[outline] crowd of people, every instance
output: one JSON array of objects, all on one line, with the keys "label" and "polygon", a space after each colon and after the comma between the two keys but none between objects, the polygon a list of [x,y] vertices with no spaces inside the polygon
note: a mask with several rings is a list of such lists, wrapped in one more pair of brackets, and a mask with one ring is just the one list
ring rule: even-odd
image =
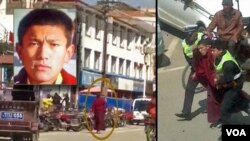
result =
[{"label": "crowd of people", "polygon": [[[51,94],[47,94],[47,96],[46,97],[42,99],[42,110],[45,111],[63,110],[68,111],[70,106],[70,99],[68,94],[66,92],[63,96],[63,98],[57,93],[56,93],[52,96]],[[64,106],[64,110],[63,108]]]},{"label": "crowd of people", "polygon": [[[230,119],[232,113],[242,111],[246,112],[250,117],[249,104],[249,96],[246,92],[242,90],[244,83],[242,69],[236,57],[240,49],[238,45],[241,41],[241,33],[243,29],[243,21],[241,12],[233,8],[233,4],[232,0],[223,0],[222,3],[223,9],[217,12],[208,27],[198,25],[195,31],[189,33],[182,43],[184,55],[188,63],[192,66],[191,70],[185,91],[185,94],[183,108],[181,113],[176,113],[175,116],[188,120],[192,119],[191,109],[196,87],[200,82],[207,90],[207,119],[209,123],[211,123],[210,127],[221,127],[220,125],[233,123]],[[212,33],[216,27],[218,37],[214,38]]]}]

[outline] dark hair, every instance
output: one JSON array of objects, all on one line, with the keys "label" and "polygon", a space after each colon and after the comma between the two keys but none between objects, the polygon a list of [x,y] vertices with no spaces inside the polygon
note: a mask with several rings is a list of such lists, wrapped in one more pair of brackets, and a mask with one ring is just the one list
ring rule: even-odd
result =
[{"label": "dark hair", "polygon": [[192,32],[188,32],[186,36],[185,41],[188,45],[193,45],[195,42],[196,41],[198,32],[196,31],[190,31]]},{"label": "dark hair", "polygon": [[197,21],[196,23],[197,27],[197,31],[200,32],[202,32],[206,30],[206,28],[205,24],[201,21]]},{"label": "dark hair", "polygon": [[227,47],[227,42],[225,41],[220,40],[218,39],[219,40],[214,40],[212,46],[210,47],[220,50],[225,50]]},{"label": "dark hair", "polygon": [[48,98],[51,98],[51,95],[49,94],[48,93],[46,97]]},{"label": "dark hair", "polygon": [[233,1],[231,0],[223,0],[222,3],[222,5],[226,5],[233,6]]},{"label": "dark hair", "polygon": [[202,44],[207,45],[212,45],[213,42],[212,39],[211,39],[206,35],[204,34],[201,39],[197,44],[198,45]]},{"label": "dark hair", "polygon": [[59,25],[63,27],[64,27],[65,33],[65,35],[67,39],[67,46],[68,46],[72,43],[73,31],[73,23],[71,19],[63,12],[59,10],[53,9],[35,9],[30,12],[20,21],[18,29],[18,39],[20,44],[22,45],[22,39],[24,35],[29,28],[34,25]]}]

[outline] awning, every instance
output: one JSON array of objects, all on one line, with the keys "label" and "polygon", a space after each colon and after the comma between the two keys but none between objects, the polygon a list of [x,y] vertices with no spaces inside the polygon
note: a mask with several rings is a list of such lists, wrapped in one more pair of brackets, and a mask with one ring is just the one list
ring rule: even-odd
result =
[{"label": "awning", "polygon": [[[92,87],[90,90],[90,92],[101,92],[101,87],[99,86],[94,86],[96,87]],[[85,89],[79,92],[82,93],[87,93],[88,92],[88,88],[86,89]],[[112,90],[111,89],[107,89],[107,92],[112,92]]]}]

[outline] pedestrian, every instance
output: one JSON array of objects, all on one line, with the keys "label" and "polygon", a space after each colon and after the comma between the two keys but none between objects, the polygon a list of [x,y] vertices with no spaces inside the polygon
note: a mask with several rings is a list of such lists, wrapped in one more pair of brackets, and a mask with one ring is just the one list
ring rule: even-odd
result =
[{"label": "pedestrian", "polygon": [[100,130],[105,130],[104,117],[105,119],[106,104],[105,100],[102,96],[101,98],[101,94],[98,93],[96,96],[96,97],[92,105],[92,111],[94,112],[94,116],[95,124],[94,129],[95,129],[97,134],[101,133],[100,132]]},{"label": "pedestrian", "polygon": [[151,97],[151,101],[148,103],[147,108],[146,110],[148,114],[149,114],[155,124],[157,116],[156,111],[156,107],[157,103],[156,105],[156,100],[157,96],[156,98],[156,92],[154,91]]},{"label": "pedestrian", "polygon": [[230,53],[234,56],[238,53],[239,49],[237,47],[236,49],[236,44],[239,41],[241,33],[243,30],[243,20],[242,15],[240,11],[233,8],[233,1],[231,0],[223,0],[222,3],[223,9],[215,13],[215,14],[211,22],[208,26],[205,33],[210,36],[211,36],[214,29],[217,28],[217,33],[220,39],[228,42],[228,45]]},{"label": "pedestrian", "polygon": [[[191,67],[191,71],[189,75],[188,81],[185,90],[185,94],[183,106],[182,111],[181,113],[176,113],[175,115],[178,117],[183,118],[187,120],[191,120],[192,119],[191,115],[191,111],[195,90],[199,83],[200,82],[194,79],[193,78],[194,72],[195,74],[193,63],[193,50],[196,48],[197,44],[201,39],[204,34],[198,30],[197,30],[190,32],[184,40],[183,39],[182,45],[183,49],[183,53],[187,62]],[[197,29],[199,28],[201,29],[203,28],[198,27]]]},{"label": "pedestrian", "polygon": [[61,100],[63,99],[58,95],[57,91],[53,96],[53,103],[54,105],[58,110],[61,109],[62,105]]},{"label": "pedestrian", "polygon": [[63,101],[62,99],[62,103],[65,102],[64,106],[65,104],[65,111],[68,111],[70,107],[70,99],[68,94],[66,92],[64,95]]},{"label": "pedestrian", "polygon": [[51,95],[49,94],[47,94],[45,98],[42,99],[43,106],[42,106],[44,111],[50,112],[51,111],[52,111],[53,104],[53,100]]}]

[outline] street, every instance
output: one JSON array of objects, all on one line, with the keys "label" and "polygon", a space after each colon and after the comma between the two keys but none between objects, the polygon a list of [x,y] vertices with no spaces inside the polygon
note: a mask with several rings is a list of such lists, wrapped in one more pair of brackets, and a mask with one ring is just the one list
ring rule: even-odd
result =
[{"label": "street", "polygon": [[[184,68],[187,64],[182,53],[181,40],[175,37],[171,37],[171,40],[167,39],[170,35],[164,36],[164,40],[168,42],[168,50],[165,54],[169,56],[171,61],[171,65],[159,68],[158,69],[158,132],[158,140],[161,141],[216,141],[220,134],[220,128],[210,128],[209,125],[210,125],[207,121],[207,114],[205,113],[206,107],[206,92],[195,94],[192,109],[192,114],[193,120],[189,121],[182,120],[174,115],[176,113],[180,113],[182,109],[184,98],[184,90],[181,83],[181,78]],[[233,123],[246,124],[250,124],[250,118],[243,112],[233,114],[232,119]],[[245,82],[243,88],[246,92],[250,93],[250,82]],[[168,33],[164,32],[163,34],[165,35]]]},{"label": "street", "polygon": [[[96,141],[97,139],[93,137],[91,133],[86,129],[84,129],[80,132],[66,131],[56,131],[46,132],[40,133],[39,137],[39,141]],[[110,136],[110,137],[105,140],[109,141],[145,141],[146,139],[146,137],[144,131],[144,126],[142,125],[127,125],[124,127],[115,128],[114,132]],[[112,128],[107,128],[106,131],[101,132],[101,134],[96,134],[97,136],[102,137],[108,135]],[[0,141],[8,141],[11,140],[7,138],[5,139],[0,138]]]}]

